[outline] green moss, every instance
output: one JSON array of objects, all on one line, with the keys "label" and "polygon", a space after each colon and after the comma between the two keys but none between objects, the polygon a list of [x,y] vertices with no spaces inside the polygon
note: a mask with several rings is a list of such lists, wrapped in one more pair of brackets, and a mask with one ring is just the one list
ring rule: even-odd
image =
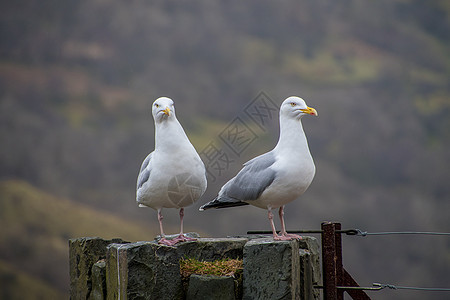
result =
[{"label": "green moss", "polygon": [[210,262],[204,261],[200,261],[196,259],[192,258],[186,258],[181,260],[180,261],[180,271],[184,288],[186,290],[188,289],[189,277],[193,274],[203,275],[224,276],[230,276],[234,277],[236,299],[242,298],[242,290],[243,268],[243,260],[237,259],[231,259],[227,258]]},{"label": "green moss", "polygon": [[183,278],[187,278],[193,274],[205,275],[228,276],[234,276],[239,273],[243,271],[243,261],[238,259],[227,259],[217,260],[212,262],[200,261],[193,258],[187,258],[180,261],[180,272]]}]

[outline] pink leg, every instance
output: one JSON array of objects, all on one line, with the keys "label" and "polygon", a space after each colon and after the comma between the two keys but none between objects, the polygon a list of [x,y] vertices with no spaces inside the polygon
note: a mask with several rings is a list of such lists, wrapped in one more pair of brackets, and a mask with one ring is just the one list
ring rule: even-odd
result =
[{"label": "pink leg", "polygon": [[279,237],[276,231],[275,226],[273,221],[273,217],[272,208],[270,207],[268,207],[268,217],[271,224],[271,226],[273,233],[273,238],[276,239]]},{"label": "pink leg", "polygon": [[284,206],[281,206],[279,209],[279,214],[281,225],[281,237],[284,237],[281,239],[285,239],[286,238],[287,240],[296,239],[302,239],[302,237],[298,235],[294,234],[289,234],[286,232],[284,218]]},{"label": "pink leg", "polygon": [[158,242],[159,244],[170,245],[170,241],[165,238],[165,235],[163,230],[162,219],[163,221],[162,211],[161,213],[162,209],[160,208],[156,211],[158,211],[158,219],[160,227],[161,238]]},{"label": "pink leg", "polygon": [[184,208],[180,208],[179,214],[180,216],[180,235],[183,235],[183,226],[184,212]]},{"label": "pink leg", "polygon": [[161,210],[163,209],[159,208],[157,212],[158,212],[158,218],[160,229],[160,233],[162,238],[165,237],[165,234],[164,234],[162,222],[163,218]]},{"label": "pink leg", "polygon": [[179,236],[170,241],[170,245],[174,245],[180,242],[191,241],[195,241],[198,239],[188,237],[184,235],[183,230],[183,224],[184,212],[184,208],[180,208],[179,214],[180,216],[180,232]]}]

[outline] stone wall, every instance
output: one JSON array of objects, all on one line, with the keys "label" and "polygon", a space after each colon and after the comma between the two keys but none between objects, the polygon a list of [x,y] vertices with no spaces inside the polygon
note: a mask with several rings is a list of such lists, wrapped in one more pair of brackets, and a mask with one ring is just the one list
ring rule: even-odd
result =
[{"label": "stone wall", "polygon": [[[69,240],[71,299],[159,299],[313,299],[319,299],[319,292],[312,287],[320,282],[319,249],[317,240],[311,236],[299,241],[275,241],[271,238],[258,236],[241,236],[229,238],[200,238],[196,241],[181,243],[175,247],[159,245],[156,241],[129,243],[119,239],[105,240],[98,238],[79,238]],[[205,261],[212,261],[224,258],[232,258],[243,259],[244,268],[242,281],[224,276],[191,275],[187,285],[182,283],[179,260],[183,258],[192,258]]]}]

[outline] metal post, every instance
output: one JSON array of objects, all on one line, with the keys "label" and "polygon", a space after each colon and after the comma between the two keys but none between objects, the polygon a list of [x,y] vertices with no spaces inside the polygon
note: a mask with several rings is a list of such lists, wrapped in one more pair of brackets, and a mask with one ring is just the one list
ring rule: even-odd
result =
[{"label": "metal post", "polygon": [[359,287],[358,283],[350,275],[343,266],[342,251],[341,223],[324,222],[321,226],[322,230],[322,254],[323,274],[323,278],[324,300],[344,300],[344,292],[348,293],[353,300],[370,300],[370,298],[363,290],[347,289],[344,287]]},{"label": "metal post", "polygon": [[337,290],[336,267],[336,245],[335,240],[336,236],[336,232],[335,224],[329,222],[325,222],[321,224],[322,234],[322,253],[323,275],[323,295],[325,300],[337,300],[338,291]]},{"label": "metal post", "polygon": [[[341,233],[336,231],[340,231],[341,229],[341,223],[334,223],[335,227],[335,239],[336,259],[336,282],[337,286],[343,286],[344,284],[344,272],[342,254],[342,242]],[[337,293],[337,299],[339,300],[343,300],[344,298],[344,290],[338,288]]]}]

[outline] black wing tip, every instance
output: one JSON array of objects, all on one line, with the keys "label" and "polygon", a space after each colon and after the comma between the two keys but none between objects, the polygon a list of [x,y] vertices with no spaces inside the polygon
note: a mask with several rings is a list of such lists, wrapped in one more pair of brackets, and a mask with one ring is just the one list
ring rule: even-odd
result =
[{"label": "black wing tip", "polygon": [[223,202],[219,200],[217,198],[205,204],[199,208],[199,211],[202,211],[214,208],[216,209],[234,207],[248,205],[250,205],[248,203],[240,201],[232,202]]},{"label": "black wing tip", "polygon": [[218,201],[215,199],[203,205],[199,208],[199,211],[202,211],[207,210],[213,208],[217,208],[218,204]]}]

